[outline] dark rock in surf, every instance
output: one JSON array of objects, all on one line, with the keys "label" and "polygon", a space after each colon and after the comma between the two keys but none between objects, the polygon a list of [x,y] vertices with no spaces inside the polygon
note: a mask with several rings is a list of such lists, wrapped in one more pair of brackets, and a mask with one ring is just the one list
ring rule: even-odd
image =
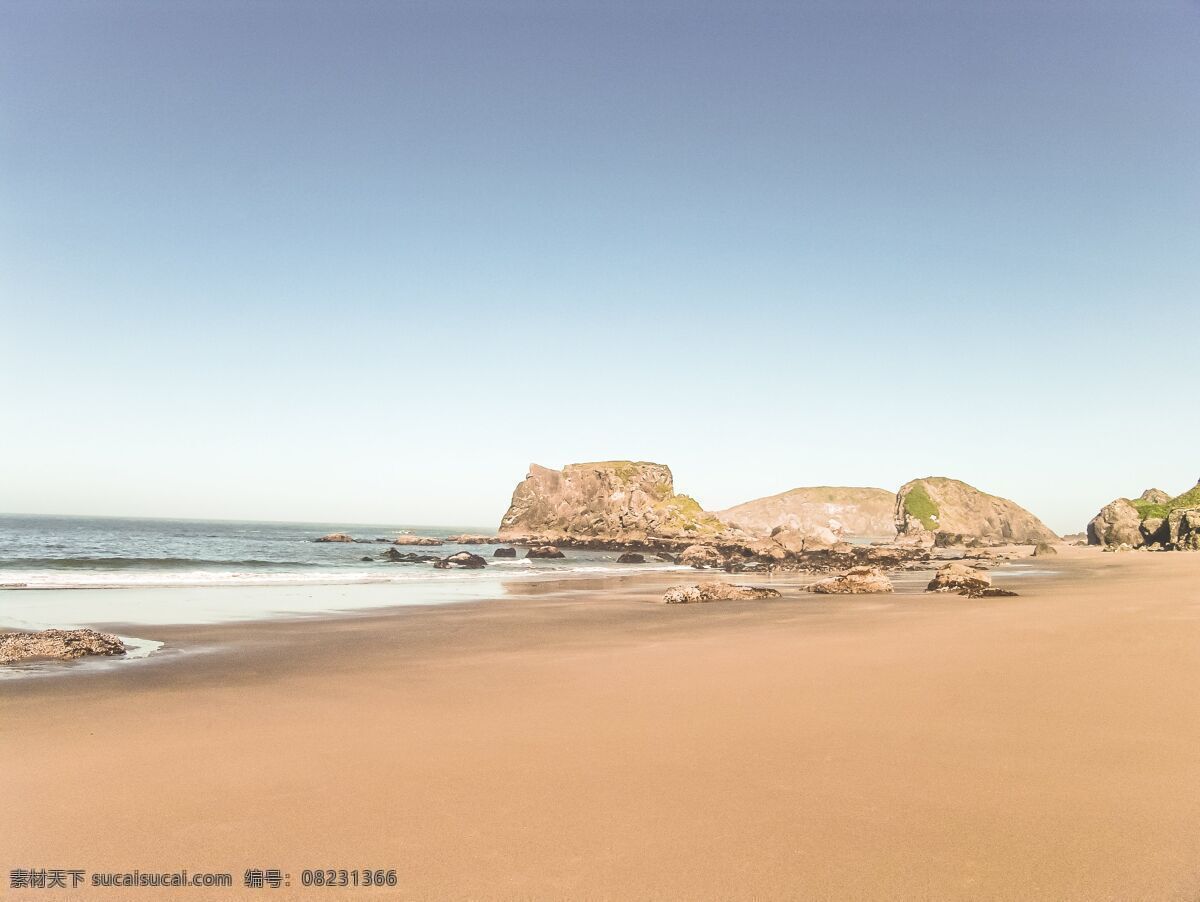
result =
[{"label": "dark rock in surf", "polygon": [[[451,555],[437,562],[434,566],[443,569],[452,565],[469,569],[476,569],[486,567],[487,563],[483,557],[466,551],[462,551]],[[447,567],[438,567],[443,564]]]}]

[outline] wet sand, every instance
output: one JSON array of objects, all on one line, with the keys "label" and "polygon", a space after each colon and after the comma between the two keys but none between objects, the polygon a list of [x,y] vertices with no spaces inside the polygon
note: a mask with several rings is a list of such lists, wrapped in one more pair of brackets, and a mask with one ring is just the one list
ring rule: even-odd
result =
[{"label": "wet sand", "polygon": [[[1109,554],[1071,548],[1048,564],[1061,574],[1008,581],[1022,597],[970,600],[955,596],[816,597],[784,584],[780,600],[674,606],[654,603],[672,576],[521,587],[502,600],[291,622],[135,629],[168,645],[161,660],[84,674],[0,683],[0,788],[10,824],[0,835],[0,869],[31,867],[232,871],[234,890],[95,890],[69,897],[219,899],[245,897],[459,899],[1196,899],[1200,884],[1200,554]],[[399,886],[379,891],[301,888],[302,868],[396,868]],[[292,876],[290,889],[249,891],[240,886],[244,869],[279,868]],[[31,890],[10,897],[45,898],[50,891]]]}]

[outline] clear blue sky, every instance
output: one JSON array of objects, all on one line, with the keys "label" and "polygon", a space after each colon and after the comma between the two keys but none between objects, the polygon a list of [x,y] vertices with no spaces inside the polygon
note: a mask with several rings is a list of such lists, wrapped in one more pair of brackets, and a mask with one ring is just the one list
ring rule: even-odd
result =
[{"label": "clear blue sky", "polygon": [[1193,2],[563,2],[1,2],[0,20],[0,511],[495,524],[528,464],[625,457],[669,462],[679,487],[713,509],[806,483],[895,486],[917,475],[950,474],[1019,501],[1062,531],[1078,530],[1104,501],[1154,485],[1180,492],[1200,476],[1195,364],[1200,310],[1200,4]]}]

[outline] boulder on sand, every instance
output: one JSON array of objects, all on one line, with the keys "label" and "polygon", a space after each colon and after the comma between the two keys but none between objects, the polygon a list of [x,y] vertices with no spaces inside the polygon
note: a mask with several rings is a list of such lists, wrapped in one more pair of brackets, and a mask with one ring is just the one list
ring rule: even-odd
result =
[{"label": "boulder on sand", "polygon": [[526,558],[537,559],[560,559],[565,557],[564,553],[560,551],[557,547],[548,545],[544,546],[535,546],[528,549]]},{"label": "boulder on sand", "polygon": [[342,533],[333,533],[312,540],[317,543],[353,543],[355,540],[349,535]]},{"label": "boulder on sand", "polygon": [[1141,530],[1141,518],[1139,512],[1131,502],[1124,498],[1118,498],[1108,504],[1087,524],[1088,544],[1109,546],[1127,544],[1134,548],[1143,545],[1144,537]]},{"label": "boulder on sand", "polygon": [[1053,556],[1058,554],[1058,552],[1054,545],[1047,543],[1038,543],[1035,547],[1031,555],[1037,557],[1048,556]]},{"label": "boulder on sand", "polygon": [[952,592],[973,598],[986,597],[1014,596],[1018,593],[1007,590],[992,587],[990,575],[984,571],[959,562],[952,562],[942,567],[926,588],[926,592]]},{"label": "boulder on sand", "polygon": [[844,574],[822,580],[809,586],[809,591],[820,594],[868,594],[893,592],[894,588],[890,580],[879,568],[866,566],[853,567]]},{"label": "boulder on sand", "polygon": [[668,589],[663,598],[663,603],[670,604],[703,603],[730,600],[748,600],[780,597],[780,593],[773,588],[737,585],[716,581],[692,585],[680,585]]},{"label": "boulder on sand", "polygon": [[50,629],[37,632],[0,633],[0,664],[4,664],[33,659],[48,659],[71,660],[87,656],[118,656],[126,654],[125,646],[117,636],[88,629]]}]

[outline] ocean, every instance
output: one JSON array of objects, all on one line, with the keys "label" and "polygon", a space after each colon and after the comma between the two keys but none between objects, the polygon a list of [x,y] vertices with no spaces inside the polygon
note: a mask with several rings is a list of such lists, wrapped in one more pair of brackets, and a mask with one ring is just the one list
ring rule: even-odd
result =
[{"label": "ocean", "polygon": [[440,538],[457,534],[494,535],[494,528],[392,524],[303,523],[0,515],[0,589],[54,589],[229,586],[271,586],[475,580],[500,576],[562,575],[577,573],[629,572],[630,565],[616,564],[617,553],[564,548],[565,559],[526,560],[520,548],[516,559],[493,558],[496,545],[405,546],[397,550],[445,556],[463,549],[487,558],[488,568],[437,570],[430,564],[387,563],[379,558],[390,545],[378,543],[315,543],[313,539],[338,531],[360,539],[393,538],[402,534]]}]

